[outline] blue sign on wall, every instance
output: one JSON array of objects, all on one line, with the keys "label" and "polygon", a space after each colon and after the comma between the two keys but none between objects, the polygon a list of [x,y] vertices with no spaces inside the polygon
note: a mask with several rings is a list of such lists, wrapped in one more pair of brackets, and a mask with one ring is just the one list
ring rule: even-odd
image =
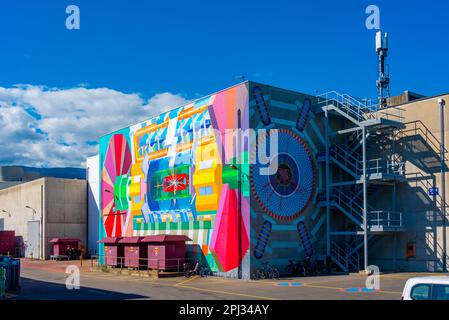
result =
[{"label": "blue sign on wall", "polygon": [[437,187],[432,187],[434,188],[429,188],[428,192],[429,196],[434,196],[439,194],[439,188]]}]

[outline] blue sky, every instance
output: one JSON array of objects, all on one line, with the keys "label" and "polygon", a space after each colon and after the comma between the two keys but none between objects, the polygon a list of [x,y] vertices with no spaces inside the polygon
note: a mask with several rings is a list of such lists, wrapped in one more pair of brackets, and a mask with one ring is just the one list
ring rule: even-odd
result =
[{"label": "blue sky", "polygon": [[[85,84],[89,87],[107,87],[129,93],[136,92],[148,97],[158,92],[174,92],[189,97],[206,94],[235,83],[235,76],[243,74],[250,79],[310,93],[335,90],[361,96],[375,96],[376,60],[374,49],[374,31],[365,29],[365,7],[370,4],[377,4],[381,10],[381,27],[390,33],[391,52],[389,62],[391,66],[393,95],[407,89],[430,95],[448,91],[449,6],[447,1],[397,1],[264,1],[184,1],[43,0],[39,1],[2,1],[0,11],[0,38],[2,39],[0,85],[6,87],[19,83],[31,84],[62,88]],[[69,4],[77,4],[81,11],[81,30],[69,32],[65,27],[65,7]]]},{"label": "blue sky", "polygon": [[[245,75],[247,79],[313,94],[334,90],[360,97],[376,97],[377,61],[375,51],[375,31],[365,29],[366,7],[373,3],[381,8],[381,28],[390,33],[390,56],[392,95],[409,89],[428,96],[449,92],[449,18],[449,5],[447,1],[393,1],[294,1],[288,0],[228,1],[72,0],[2,1],[0,5],[0,37],[2,45],[0,52],[0,164],[16,164],[40,166],[84,166],[85,157],[97,154],[99,137],[118,128],[146,119],[167,109],[237,83],[236,75]],[[79,5],[81,15],[81,30],[66,30],[66,7],[71,4]]]}]

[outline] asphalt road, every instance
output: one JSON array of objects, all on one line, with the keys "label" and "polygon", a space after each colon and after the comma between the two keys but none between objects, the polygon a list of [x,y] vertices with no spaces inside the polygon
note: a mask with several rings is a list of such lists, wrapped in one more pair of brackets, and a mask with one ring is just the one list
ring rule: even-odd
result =
[{"label": "asphalt road", "polygon": [[282,279],[278,281],[271,280],[255,281],[247,281],[210,277],[206,278],[196,277],[188,278],[182,277],[158,279],[113,273],[91,272],[86,263],[80,274],[80,289],[67,290],[65,283],[68,276],[65,271],[68,262],[40,261],[30,261],[22,260],[21,279],[21,290],[8,294],[7,298],[15,300],[112,300],[139,299],[165,299],[182,300],[186,299],[201,300],[214,299],[218,300],[259,299],[285,300],[283,299],[305,300],[400,300],[403,286],[408,278],[424,274],[401,273],[380,275],[380,290],[373,292],[360,292],[365,286],[366,277],[362,275],[327,276],[319,277]]}]

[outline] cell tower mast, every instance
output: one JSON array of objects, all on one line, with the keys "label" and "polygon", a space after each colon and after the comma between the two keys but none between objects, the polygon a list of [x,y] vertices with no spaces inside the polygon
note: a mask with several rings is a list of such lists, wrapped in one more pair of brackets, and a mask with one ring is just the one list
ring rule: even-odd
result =
[{"label": "cell tower mast", "polygon": [[383,33],[380,29],[376,34],[376,52],[378,56],[378,61],[379,65],[377,85],[378,91],[379,108],[383,108],[387,106],[387,100],[390,96],[390,84],[389,65],[386,65],[386,60],[388,53],[388,33]]}]

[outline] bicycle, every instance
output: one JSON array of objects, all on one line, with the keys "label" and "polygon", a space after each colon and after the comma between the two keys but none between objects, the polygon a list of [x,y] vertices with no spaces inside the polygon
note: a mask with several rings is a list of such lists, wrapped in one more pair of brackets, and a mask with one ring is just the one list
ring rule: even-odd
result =
[{"label": "bicycle", "polygon": [[298,260],[289,260],[289,264],[287,267],[287,273],[292,275],[293,276],[304,276],[306,275],[306,271],[302,262]]},{"label": "bicycle", "polygon": [[267,262],[263,262],[262,265],[256,272],[253,276],[254,279],[262,279],[260,280],[267,279],[279,279],[280,274],[279,273],[278,269],[271,265]]},{"label": "bicycle", "polygon": [[183,272],[186,278],[190,278],[192,276],[197,274],[198,272],[198,270],[193,270],[190,263],[184,263],[183,266]]},{"label": "bicycle", "polygon": [[201,277],[205,277],[212,276],[212,271],[207,267],[202,267],[201,269],[200,267],[199,274]]}]

